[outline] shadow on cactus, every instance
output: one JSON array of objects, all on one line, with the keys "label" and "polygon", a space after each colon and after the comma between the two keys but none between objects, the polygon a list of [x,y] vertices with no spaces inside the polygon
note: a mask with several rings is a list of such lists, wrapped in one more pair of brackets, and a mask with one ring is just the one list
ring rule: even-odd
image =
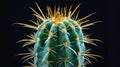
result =
[{"label": "shadow on cactus", "polygon": [[[89,22],[91,21],[86,19],[88,18],[94,14],[96,13],[94,13],[90,14],[84,17],[79,19],[78,17],[79,13],[79,10],[77,14],[76,11],[78,9],[79,5],[72,11],[72,5],[70,8],[64,7],[62,8],[58,7],[54,7],[54,10],[52,10],[48,5],[47,10],[47,15],[44,15],[44,14],[36,2],[37,7],[39,10],[39,12],[30,7],[30,8],[34,13],[33,15],[35,16],[37,20],[36,21],[30,20],[29,21],[33,23],[33,25],[22,23],[15,23],[21,25],[25,27],[34,29],[35,30],[34,34],[27,35],[27,37],[30,39],[24,39],[17,41],[20,42],[24,42],[23,48],[24,47],[28,46],[33,45],[33,47],[31,50],[29,47],[29,53],[21,53],[17,55],[23,55],[24,57],[22,58],[23,62],[26,62],[30,65],[24,67],[84,67],[89,63],[91,64],[90,58],[92,58],[96,60],[96,56],[97,57],[103,58],[101,56],[93,54],[90,53],[90,49],[87,49],[86,47],[87,45],[85,44],[97,45],[93,42],[96,41],[102,42],[101,41],[97,39],[93,39],[89,38],[89,36],[84,34],[83,31],[85,29],[89,26],[93,25],[98,22],[100,22],[101,21],[97,21],[90,23]],[[74,17],[72,16],[75,15]],[[76,16],[75,14],[76,12]]]}]

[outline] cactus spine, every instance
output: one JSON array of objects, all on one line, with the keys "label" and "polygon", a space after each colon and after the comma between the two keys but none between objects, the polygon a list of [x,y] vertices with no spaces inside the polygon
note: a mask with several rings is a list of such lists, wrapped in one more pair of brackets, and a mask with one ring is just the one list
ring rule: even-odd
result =
[{"label": "cactus spine", "polygon": [[[77,17],[78,13],[76,16],[76,18],[72,18],[77,9],[78,9],[79,5],[72,11],[71,12],[71,7],[67,10],[66,8],[62,8],[58,7],[59,8],[54,8],[54,12],[53,13],[50,7],[47,7],[47,16],[45,16],[40,8],[36,2],[36,4],[37,6],[40,12],[41,13],[39,13],[32,8],[30,9],[36,14],[34,14],[37,19],[37,21],[30,20],[34,25],[27,24],[21,23],[16,23],[25,27],[34,29],[36,30],[34,34],[27,35],[28,38],[29,36],[29,39],[23,39],[17,42],[24,42],[26,43],[22,46],[24,47],[32,44],[34,45],[33,49],[29,49],[30,53],[21,53],[18,55],[26,55],[21,59],[24,59],[23,63],[24,62],[28,62],[29,65],[30,63],[30,67],[84,67],[84,66],[86,63],[87,62],[91,63],[89,59],[89,57],[95,59],[95,57],[101,57],[101,56],[89,53],[90,49],[87,49],[85,46],[86,43],[96,45],[93,41],[101,41],[97,39],[91,39],[86,35],[84,34],[82,30],[87,27],[92,25],[96,23],[97,22],[94,22],[86,24],[85,23],[89,22],[89,20],[85,20],[89,17],[95,13],[93,13],[91,14],[84,17],[85,18],[78,19]],[[29,62],[30,59],[34,61],[33,62]]]}]

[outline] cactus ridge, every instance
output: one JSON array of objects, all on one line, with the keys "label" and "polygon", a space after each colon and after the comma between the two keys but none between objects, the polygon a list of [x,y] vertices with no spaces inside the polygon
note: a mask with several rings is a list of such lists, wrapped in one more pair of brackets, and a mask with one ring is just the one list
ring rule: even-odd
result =
[{"label": "cactus ridge", "polygon": [[[35,13],[34,15],[37,19],[37,21],[30,20],[28,20],[34,24],[34,25],[27,24],[21,23],[16,23],[18,24],[28,28],[32,28],[32,29],[36,30],[34,34],[27,35],[27,37],[30,39],[24,39],[17,41],[20,42],[24,42],[26,43],[22,46],[24,47],[28,46],[32,44],[33,46],[33,48],[31,50],[29,47],[29,53],[21,53],[17,55],[23,55],[24,57],[22,58],[23,62],[27,62],[30,66],[28,67],[84,67],[87,63],[91,63],[91,62],[89,58],[97,59],[94,57],[101,57],[101,56],[93,54],[90,54],[90,49],[87,49],[85,44],[90,44],[97,45],[93,42],[96,41],[101,41],[97,39],[90,39],[88,35],[86,35],[83,33],[83,29],[89,26],[93,25],[97,22],[100,22],[98,21],[90,23],[86,23],[90,21],[91,20],[85,20],[94,14],[96,13],[93,13],[88,15],[83,18],[79,19],[77,17],[79,13],[79,12],[77,13],[76,18],[72,18],[77,9],[78,9],[79,5],[72,11],[71,10],[72,6],[67,10],[66,8],[62,8],[58,7],[59,8],[54,8],[54,12],[53,13],[50,7],[47,7],[47,16],[44,16],[44,15],[38,4],[36,3],[38,10],[39,8],[40,13],[39,13],[32,8],[30,7],[31,10]],[[29,61],[32,60],[32,62]]]}]

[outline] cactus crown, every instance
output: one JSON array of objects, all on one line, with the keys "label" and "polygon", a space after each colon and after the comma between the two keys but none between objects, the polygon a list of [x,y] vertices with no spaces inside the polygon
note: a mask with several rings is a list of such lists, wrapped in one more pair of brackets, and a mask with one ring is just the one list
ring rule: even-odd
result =
[{"label": "cactus crown", "polygon": [[[34,24],[34,25],[27,24],[21,23],[16,23],[25,27],[30,28],[37,30],[34,34],[27,35],[27,37],[30,39],[24,39],[17,41],[20,42],[24,42],[26,43],[22,46],[24,47],[29,45],[34,44],[34,48],[32,49],[28,49],[30,53],[21,53],[17,55],[26,55],[21,59],[24,59],[23,63],[24,62],[28,61],[28,65],[29,64],[33,67],[81,67],[85,66],[86,62],[86,61],[90,63],[89,58],[90,57],[94,59],[97,59],[94,57],[101,57],[101,56],[89,53],[90,49],[87,49],[84,44],[84,43],[91,44],[96,46],[97,45],[93,42],[96,41],[102,42],[101,41],[97,39],[93,39],[89,38],[89,36],[84,34],[82,30],[87,27],[93,25],[97,22],[99,22],[100,21],[96,21],[91,23],[85,24],[86,23],[90,21],[85,19],[96,13],[94,13],[90,14],[80,19],[78,19],[78,17],[79,11],[77,14],[75,18],[73,20],[72,18],[77,9],[78,9],[79,5],[72,11],[71,12],[72,5],[67,11],[67,8],[66,7],[62,8],[58,7],[57,9],[55,6],[54,11],[54,13],[50,7],[47,7],[47,15],[45,16],[37,3],[36,3],[38,10],[39,8],[40,13],[37,12],[37,11],[30,7],[31,10],[35,13],[34,16],[38,19],[36,20],[38,21],[28,20]],[[29,62],[28,60],[33,58],[35,58],[34,59],[33,63]]]}]

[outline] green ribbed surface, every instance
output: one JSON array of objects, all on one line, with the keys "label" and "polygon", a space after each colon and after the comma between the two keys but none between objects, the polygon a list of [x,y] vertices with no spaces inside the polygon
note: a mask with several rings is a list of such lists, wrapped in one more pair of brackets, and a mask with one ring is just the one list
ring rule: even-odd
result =
[{"label": "green ribbed surface", "polygon": [[59,23],[61,24],[54,25],[52,21],[50,20],[46,21],[41,24],[39,28],[35,34],[34,38],[38,41],[35,42],[34,48],[34,52],[36,53],[34,57],[34,64],[38,66],[36,67],[83,67],[83,65],[85,61],[85,59],[83,55],[85,50],[85,46],[83,41],[82,43],[83,38],[83,34],[81,29],[80,26],[77,25],[77,22],[74,21],[70,19],[71,20],[69,20],[65,22]]}]

